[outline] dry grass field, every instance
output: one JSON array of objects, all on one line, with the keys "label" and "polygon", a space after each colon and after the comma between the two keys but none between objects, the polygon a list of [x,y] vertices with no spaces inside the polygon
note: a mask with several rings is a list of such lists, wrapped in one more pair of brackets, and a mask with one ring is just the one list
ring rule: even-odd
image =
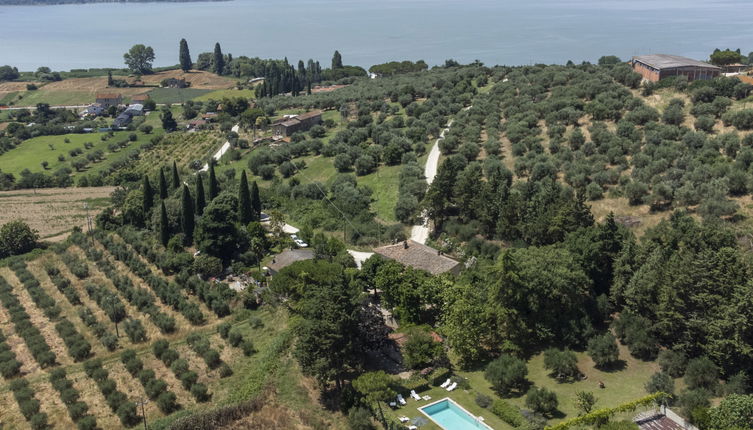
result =
[{"label": "dry grass field", "polygon": [[89,206],[88,213],[93,217],[103,208],[109,204],[110,196],[115,187],[91,187],[89,188],[52,188],[32,190],[17,190],[0,192],[0,225],[15,219],[22,219],[39,232],[41,238],[54,241],[58,241],[64,239],[74,226],[85,228],[87,211],[84,207],[84,202]]}]

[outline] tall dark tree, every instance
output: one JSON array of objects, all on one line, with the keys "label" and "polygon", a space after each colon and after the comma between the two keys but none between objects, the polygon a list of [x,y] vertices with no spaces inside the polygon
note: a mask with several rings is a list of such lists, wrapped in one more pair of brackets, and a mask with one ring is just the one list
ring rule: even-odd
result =
[{"label": "tall dark tree", "polygon": [[242,225],[246,225],[253,220],[253,211],[249,189],[245,170],[243,170],[240,179],[238,200],[239,204],[238,210],[239,214],[239,220]]},{"label": "tall dark tree", "polygon": [[167,213],[164,201],[161,202],[160,225],[160,240],[163,246],[167,246],[169,239],[169,227]]},{"label": "tall dark tree", "polygon": [[168,188],[165,176],[164,177],[164,172],[162,168],[160,168],[159,175],[159,191],[160,199],[166,199],[168,195]]},{"label": "tall dark tree", "polygon": [[343,67],[342,58],[340,53],[336,50],[334,53],[332,60],[332,69],[338,69]]},{"label": "tall dark tree", "polygon": [[145,215],[150,211],[153,206],[153,199],[154,191],[150,183],[148,176],[144,174],[143,187],[143,211]]},{"label": "tall dark tree", "polygon": [[189,50],[186,39],[180,39],[179,57],[179,61],[181,69],[185,72],[188,72],[192,67],[192,63]]},{"label": "tall dark tree", "polygon": [[189,245],[193,242],[193,238],[195,223],[195,217],[192,197],[189,189],[187,185],[184,185],[182,195],[182,210],[181,219],[183,232],[185,236],[185,244]]},{"label": "tall dark tree", "polygon": [[201,216],[206,205],[205,196],[205,192],[203,184],[202,175],[197,175],[196,188],[196,198],[195,211],[196,215]]},{"label": "tall dark tree", "polygon": [[214,165],[214,160],[210,160],[209,167],[209,199],[210,201],[217,197],[219,193],[219,185],[216,177]]},{"label": "tall dark tree", "polygon": [[165,107],[162,111],[160,117],[163,129],[167,132],[171,132],[177,130],[177,122],[174,118],[170,109]]},{"label": "tall dark tree", "polygon": [[220,44],[217,42],[214,47],[213,62],[213,68],[214,72],[218,75],[222,75],[224,71],[225,66],[224,61],[224,57],[221,50]]},{"label": "tall dark tree", "polygon": [[175,189],[179,187],[180,185],[180,177],[178,171],[177,166],[175,161],[173,161],[172,170],[172,188]]},{"label": "tall dark tree", "polygon": [[251,185],[250,198],[251,202],[252,212],[253,221],[259,221],[261,217],[261,209],[262,209],[258,186],[255,180]]}]

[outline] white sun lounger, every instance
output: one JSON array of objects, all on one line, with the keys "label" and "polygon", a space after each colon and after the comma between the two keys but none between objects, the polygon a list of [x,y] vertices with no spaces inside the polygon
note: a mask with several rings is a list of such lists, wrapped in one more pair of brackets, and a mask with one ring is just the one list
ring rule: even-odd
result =
[{"label": "white sun lounger", "polygon": [[397,397],[398,402],[403,406],[407,404],[407,403],[401,394],[398,394]]},{"label": "white sun lounger", "polygon": [[441,388],[445,388],[451,384],[451,379],[448,378],[445,382],[440,385]]},{"label": "white sun lounger", "polygon": [[415,391],[416,390],[411,390],[410,396],[414,399],[420,402],[421,398]]},{"label": "white sun lounger", "polygon": [[398,418],[401,423],[404,423],[410,421],[410,418],[409,418],[405,416],[402,416]]},{"label": "white sun lounger", "polygon": [[455,382],[450,385],[450,386],[445,389],[448,391],[452,391],[456,388],[458,384]]},{"label": "white sun lounger", "polygon": [[417,430],[418,428],[418,427],[414,425],[410,425],[406,428],[408,428],[408,430]]}]

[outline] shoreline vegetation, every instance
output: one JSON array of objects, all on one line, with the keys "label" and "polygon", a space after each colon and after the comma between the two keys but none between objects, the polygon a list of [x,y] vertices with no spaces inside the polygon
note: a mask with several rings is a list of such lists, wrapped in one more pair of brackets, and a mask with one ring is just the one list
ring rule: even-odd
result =
[{"label": "shoreline vegetation", "polygon": [[233,1],[231,0],[0,0],[0,6],[46,6],[57,5],[80,4],[105,3],[177,3],[200,2],[216,2]]}]

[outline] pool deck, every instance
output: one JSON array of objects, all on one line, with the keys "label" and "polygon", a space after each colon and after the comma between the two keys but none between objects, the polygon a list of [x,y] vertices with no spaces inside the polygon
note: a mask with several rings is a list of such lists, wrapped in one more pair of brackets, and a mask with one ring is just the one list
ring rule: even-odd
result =
[{"label": "pool deck", "polygon": [[[457,407],[475,420],[477,424],[480,424],[484,427],[489,430],[494,430],[486,423],[484,418],[480,416],[476,416],[464,408],[459,404],[453,400],[449,397],[446,397],[439,400],[435,401],[423,406],[417,409],[422,413],[438,426],[443,429],[446,428],[432,418],[433,417],[423,410],[437,404],[444,402],[449,402],[453,404]],[[445,429],[448,430],[453,430],[451,429]]]}]

